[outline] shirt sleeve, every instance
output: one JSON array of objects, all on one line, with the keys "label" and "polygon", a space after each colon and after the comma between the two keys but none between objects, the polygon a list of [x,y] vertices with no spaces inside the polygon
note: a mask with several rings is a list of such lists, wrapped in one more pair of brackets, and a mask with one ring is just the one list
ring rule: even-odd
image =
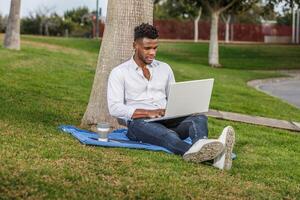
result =
[{"label": "shirt sleeve", "polygon": [[166,86],[166,97],[168,98],[170,86],[171,83],[175,83],[176,82],[175,79],[174,74],[170,66],[167,67],[169,67],[168,82]]},{"label": "shirt sleeve", "polygon": [[124,81],[125,81],[121,71],[117,69],[113,69],[111,73],[110,74],[108,81],[107,94],[107,99],[109,112],[113,117],[129,119],[131,118],[135,110],[135,109],[124,104],[125,97],[125,93],[124,88],[125,88]]}]

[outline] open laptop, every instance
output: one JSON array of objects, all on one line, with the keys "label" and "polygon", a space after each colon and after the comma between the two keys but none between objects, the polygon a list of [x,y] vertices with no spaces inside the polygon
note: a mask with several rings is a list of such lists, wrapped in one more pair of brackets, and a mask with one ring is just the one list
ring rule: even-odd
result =
[{"label": "open laptop", "polygon": [[159,118],[147,119],[144,121],[151,122],[165,120],[181,117],[187,116],[192,114],[199,113],[207,112],[209,108],[209,105],[211,97],[214,79],[204,79],[202,80],[189,81],[183,82],[179,82],[171,84],[169,92],[165,115]]}]

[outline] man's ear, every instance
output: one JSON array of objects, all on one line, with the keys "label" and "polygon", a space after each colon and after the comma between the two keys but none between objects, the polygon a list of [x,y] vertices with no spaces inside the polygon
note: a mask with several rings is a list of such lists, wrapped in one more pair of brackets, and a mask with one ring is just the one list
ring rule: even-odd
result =
[{"label": "man's ear", "polygon": [[137,44],[135,40],[133,43],[133,49],[136,50],[137,46]]}]

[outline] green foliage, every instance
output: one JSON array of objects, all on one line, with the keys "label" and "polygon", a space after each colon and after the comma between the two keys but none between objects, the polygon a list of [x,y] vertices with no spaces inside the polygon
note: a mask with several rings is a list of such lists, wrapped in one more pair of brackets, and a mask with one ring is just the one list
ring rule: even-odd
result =
[{"label": "green foliage", "polygon": [[[80,8],[75,8],[71,10],[69,10],[64,13],[64,17],[65,19],[69,19],[74,22],[78,24],[79,24],[83,22],[82,19],[83,16],[89,14],[89,9],[86,7],[78,7]],[[88,23],[88,21],[84,21],[84,23]]]},{"label": "green foliage", "polygon": [[1,12],[0,15],[0,33],[6,32],[5,31],[7,21],[7,17],[2,16]]},{"label": "green foliage", "polygon": [[[233,169],[228,172],[222,172],[206,164],[194,164],[185,162],[178,156],[170,154],[129,149],[90,147],[83,145],[67,134],[58,131],[57,126],[61,124],[78,124],[85,110],[91,89],[100,44],[98,40],[73,39],[27,36],[22,38],[22,51],[11,51],[0,47],[0,181],[0,199],[297,199],[299,195],[300,169],[298,165],[300,161],[299,152],[300,139],[298,134],[287,131],[209,118],[210,137],[216,138],[224,126],[229,124],[235,127],[237,135],[234,151],[238,157],[233,163]],[[284,69],[289,66],[299,69],[300,47],[296,46],[250,45],[221,45],[220,49],[226,68],[212,69],[206,64],[208,44],[178,43],[161,43],[157,58],[170,64],[178,81],[214,77],[215,81],[212,103],[212,108],[291,120],[300,121],[300,110],[281,101],[250,88],[245,84],[248,80],[279,76],[278,72],[251,70],[252,69]]]},{"label": "green foliage", "polygon": [[[203,8],[203,12],[204,18],[208,17],[208,10],[220,9],[224,8],[233,2],[233,0],[221,1],[213,1],[191,0],[182,0],[178,1],[172,0],[167,0],[165,1],[156,1],[154,9],[154,15],[156,19],[192,19],[196,17],[199,9],[201,7]],[[275,20],[277,15],[275,12],[274,7],[276,4],[271,1],[264,4],[257,4],[260,2],[257,0],[246,0],[242,1],[237,1],[229,7],[224,11],[223,10],[223,15],[230,15],[234,16],[234,23],[261,24],[261,18],[268,20]]]},{"label": "green foliage", "polygon": [[21,34],[40,34],[40,30],[41,18],[42,17],[36,16],[31,15],[27,17],[21,19]]},{"label": "green foliage", "polygon": [[41,9],[36,12],[36,14],[32,14],[26,17],[21,20],[21,34],[28,34],[51,35],[58,36],[65,35],[67,30],[69,35],[74,36],[81,36],[90,37],[92,29],[92,21],[91,17],[94,16],[89,11],[87,7],[78,7],[80,8],[73,9],[64,13],[64,18],[55,13],[49,13],[49,9],[45,8],[44,10]]},{"label": "green foliage", "polygon": [[197,17],[200,6],[197,6],[193,3],[187,3],[186,0],[168,0],[164,1],[157,1],[155,5],[154,6],[154,17],[157,19],[175,19],[182,20],[189,19],[193,19]]},{"label": "green foliage", "polygon": [[282,15],[278,16],[277,16],[276,20],[277,18],[277,23],[280,25],[287,25],[291,26],[292,24],[292,14],[288,12],[285,12],[283,15],[282,17]]},{"label": "green foliage", "polygon": [[265,7],[267,11],[270,10],[274,11],[275,7],[279,5],[280,5],[280,13],[276,13],[276,16],[274,17],[277,21],[278,24],[283,25],[291,25],[292,23],[291,15],[292,11],[292,8],[299,8],[300,4],[300,0],[267,0],[266,3]]},{"label": "green foliage", "polygon": [[261,19],[269,20],[273,20],[275,19],[275,15],[274,10],[270,10],[265,7],[264,7],[260,5],[254,4],[249,8],[248,8],[243,12],[237,12],[235,18],[234,22],[236,23],[253,24],[261,24]]}]

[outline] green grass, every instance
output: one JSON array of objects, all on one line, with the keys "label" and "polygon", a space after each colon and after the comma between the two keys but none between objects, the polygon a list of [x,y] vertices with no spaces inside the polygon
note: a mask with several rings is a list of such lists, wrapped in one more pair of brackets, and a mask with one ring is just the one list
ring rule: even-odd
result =
[{"label": "green grass", "polygon": [[[7,50],[0,47],[0,193],[0,199],[161,199],[298,199],[300,194],[300,159],[299,154],[300,136],[292,132],[264,127],[213,119],[209,119],[210,137],[216,137],[225,125],[230,124],[236,128],[237,138],[235,150],[239,158],[234,161],[232,170],[228,172],[219,171],[208,165],[199,165],[185,162],[178,156],[157,152],[112,148],[89,147],[82,145],[71,137],[58,131],[57,126],[61,124],[73,124],[78,125],[86,107],[93,79],[99,48],[99,42],[95,40],[51,38],[23,36],[22,51],[18,52]],[[300,110],[281,101],[250,88],[245,84],[249,80],[281,75],[272,71],[254,71],[249,69],[266,69],[299,68],[300,48],[295,46],[233,45],[220,46],[221,61],[225,68],[213,69],[207,66],[207,44],[177,43],[161,43],[158,58],[169,63],[173,67],[177,81],[214,77],[215,83],[211,106],[216,109],[296,121],[300,121]]]},{"label": "green grass", "polygon": [[[275,45],[251,44],[237,45],[228,45],[220,44],[220,61],[224,68],[239,69],[256,69],[260,70],[289,69],[300,69],[300,56],[299,58],[300,52],[299,46]],[[160,45],[160,50],[164,50],[159,54],[164,58],[172,58],[173,61],[177,61],[182,62],[183,59],[185,64],[196,64],[206,66],[208,62],[208,44],[182,43],[164,43]]]}]

